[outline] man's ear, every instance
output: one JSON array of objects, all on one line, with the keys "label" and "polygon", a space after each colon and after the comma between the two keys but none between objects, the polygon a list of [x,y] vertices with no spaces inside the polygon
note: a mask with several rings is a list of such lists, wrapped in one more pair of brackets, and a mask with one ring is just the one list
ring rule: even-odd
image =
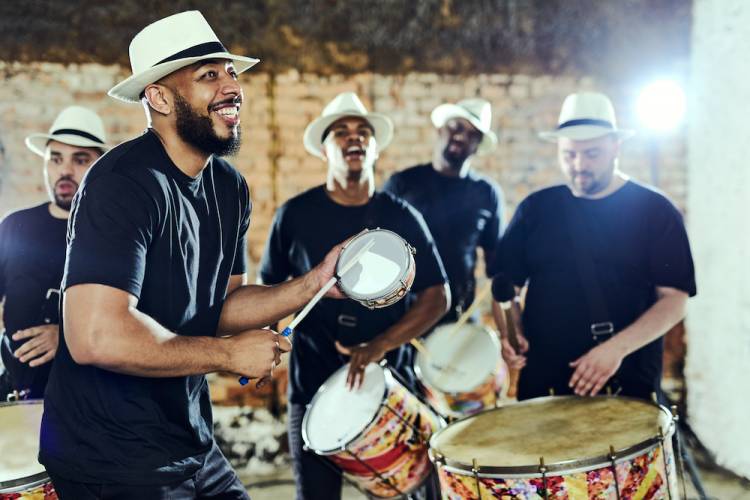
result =
[{"label": "man's ear", "polygon": [[163,115],[169,115],[173,109],[173,97],[171,92],[165,86],[157,84],[149,84],[144,90],[144,96],[147,101],[150,108]]}]

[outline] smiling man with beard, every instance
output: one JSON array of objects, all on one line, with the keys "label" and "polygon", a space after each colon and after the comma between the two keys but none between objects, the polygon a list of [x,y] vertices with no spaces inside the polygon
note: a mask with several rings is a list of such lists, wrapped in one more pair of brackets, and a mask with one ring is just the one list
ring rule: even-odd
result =
[{"label": "smiling man with beard", "polygon": [[[244,97],[237,76],[259,61],[227,52],[199,11],[189,11],[158,20],[138,33],[129,46],[133,75],[111,89],[110,95],[127,102],[142,102],[150,125],[145,134],[116,146],[89,171],[73,204],[68,234],[68,249],[62,285],[63,299],[61,330],[63,336],[47,388],[41,432],[40,456],[61,499],[117,498],[140,499],[195,498],[248,499],[246,490],[213,440],[211,406],[205,373],[227,370],[264,384],[291,345],[276,333],[262,328],[301,308],[332,276],[339,249],[335,247],[308,273],[277,287],[246,285],[246,237],[252,209],[246,180],[220,156],[236,152],[240,144],[240,111]],[[342,297],[337,290],[330,291],[331,297]]]},{"label": "smiling man with beard", "polygon": [[393,174],[382,188],[410,203],[422,214],[434,238],[450,282],[452,306],[442,321],[455,321],[474,301],[476,281],[475,274],[478,246],[484,250],[487,276],[494,274],[494,253],[502,231],[503,219],[503,196],[499,186],[492,180],[472,170],[471,164],[475,156],[488,153],[496,147],[497,139],[491,129],[492,115],[490,102],[472,97],[454,104],[443,104],[432,110],[431,119],[438,132],[431,163],[418,165]]},{"label": "smiling man with beard", "polygon": [[15,397],[42,398],[59,341],[58,316],[59,289],[64,267],[66,242],[65,235],[72,200],[86,171],[107,149],[104,127],[99,116],[91,110],[78,106],[70,106],[60,113],[47,134],[33,134],[26,139],[27,148],[44,158],[44,178],[50,201],[35,207],[14,212],[6,216],[0,225],[0,299],[4,299],[3,320],[5,329],[0,349],[5,370],[0,387],[0,395],[4,401],[8,393],[15,392]]}]

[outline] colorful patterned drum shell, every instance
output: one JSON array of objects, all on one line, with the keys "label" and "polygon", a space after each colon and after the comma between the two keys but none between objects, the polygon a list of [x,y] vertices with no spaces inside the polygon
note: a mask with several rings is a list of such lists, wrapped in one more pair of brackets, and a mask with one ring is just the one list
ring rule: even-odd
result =
[{"label": "colorful patterned drum shell", "polygon": [[554,499],[663,499],[678,498],[677,479],[671,440],[674,430],[674,419],[665,408],[649,402],[619,397],[580,398],[571,396],[541,398],[486,411],[456,422],[432,435],[430,457],[437,466],[444,500],[505,498],[522,500]]},{"label": "colorful patterned drum shell", "polygon": [[499,394],[503,391],[508,379],[508,374],[506,366],[502,359],[500,343],[495,333],[483,326],[474,324],[464,324],[457,332],[454,324],[446,324],[438,327],[429,335],[424,344],[430,356],[426,356],[418,351],[415,362],[415,371],[423,387],[428,402],[444,417],[461,418],[496,406]]},{"label": "colorful patterned drum shell", "polygon": [[372,242],[372,246],[346,274],[340,277],[338,284],[342,291],[350,298],[359,302],[370,309],[387,307],[401,300],[411,288],[415,275],[414,249],[396,233],[382,229],[364,231],[352,238],[342,249],[336,265],[337,275],[341,269],[345,267],[349,260],[358,255],[361,249]]},{"label": "colorful patterned drum shell", "polygon": [[376,498],[390,498],[411,492],[420,486],[432,470],[427,451],[429,436],[443,425],[443,421],[394,378],[389,369],[375,364],[367,365],[363,387],[353,392],[346,388],[347,364],[332,375],[318,391],[308,408],[302,423],[302,436],[307,447],[337,465],[348,478]]},{"label": "colorful patterned drum shell", "polygon": [[42,401],[31,400],[11,403],[0,403],[0,500],[21,499],[42,499],[46,500],[57,499],[54,488],[43,466],[39,464],[37,459],[39,443],[39,433],[43,409]]}]

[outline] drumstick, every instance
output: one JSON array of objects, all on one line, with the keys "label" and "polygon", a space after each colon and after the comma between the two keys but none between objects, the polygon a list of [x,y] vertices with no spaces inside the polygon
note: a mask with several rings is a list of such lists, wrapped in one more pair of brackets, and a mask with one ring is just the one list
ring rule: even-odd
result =
[{"label": "drumstick", "polygon": [[481,303],[489,294],[491,292],[492,282],[489,280],[481,290],[472,304],[460,317],[455,324],[453,330],[451,330],[451,334],[457,333],[481,304]]},{"label": "drumstick", "polygon": [[419,340],[415,338],[409,341],[412,346],[429,360],[431,356],[430,352],[427,349],[424,343]]},{"label": "drumstick", "polygon": [[[300,312],[281,333],[282,336],[287,337],[292,334],[294,329],[307,315],[310,311],[337,282],[341,278],[358,263],[361,258],[370,250],[375,243],[373,238],[364,245],[352,259],[343,266],[340,273],[336,276],[331,277]],[[241,385],[246,385],[250,379],[244,376],[239,379]]]}]

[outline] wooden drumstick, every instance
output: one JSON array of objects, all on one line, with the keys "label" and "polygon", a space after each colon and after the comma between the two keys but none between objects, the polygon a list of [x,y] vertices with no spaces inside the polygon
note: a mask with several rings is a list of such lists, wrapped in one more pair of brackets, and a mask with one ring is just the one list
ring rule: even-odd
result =
[{"label": "wooden drumstick", "polygon": [[429,362],[431,355],[429,351],[426,347],[424,343],[419,340],[415,338],[409,341],[412,346],[418,351],[426,357]]},{"label": "wooden drumstick", "polygon": [[472,304],[459,318],[455,324],[453,330],[451,330],[451,334],[457,333],[481,304],[482,301],[490,294],[492,285],[492,283],[490,279],[481,290]]},{"label": "wooden drumstick", "polygon": [[[312,309],[337,282],[340,279],[360,261],[363,256],[375,245],[374,239],[364,244],[362,248],[356,253],[352,259],[343,266],[340,273],[330,278],[300,312],[280,334],[285,337],[290,336],[296,327],[309,313]],[[241,385],[245,385],[249,382],[249,378],[242,376],[239,380]]]}]

